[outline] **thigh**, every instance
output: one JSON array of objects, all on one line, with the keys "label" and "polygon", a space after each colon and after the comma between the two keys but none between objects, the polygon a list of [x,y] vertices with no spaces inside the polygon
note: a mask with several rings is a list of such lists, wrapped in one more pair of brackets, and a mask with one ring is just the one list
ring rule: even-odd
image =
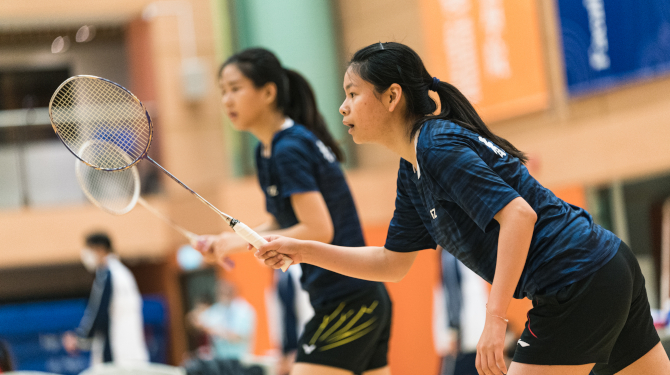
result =
[{"label": "thigh", "polygon": [[536,375],[540,374],[545,375],[588,375],[593,367],[594,363],[579,365],[559,365],[555,366],[551,365],[537,365],[512,362],[508,370],[507,375]]},{"label": "thigh", "polygon": [[305,363],[295,363],[291,370],[290,375],[349,375],[353,374],[353,372],[339,368],[321,365]]},{"label": "thigh", "polygon": [[387,363],[386,359],[390,329],[391,304],[383,284],[379,284],[380,288],[376,287],[370,290],[329,306],[316,308],[314,317],[308,323],[298,343],[298,352],[295,364],[309,364],[337,368],[358,374],[365,371],[385,367]]}]

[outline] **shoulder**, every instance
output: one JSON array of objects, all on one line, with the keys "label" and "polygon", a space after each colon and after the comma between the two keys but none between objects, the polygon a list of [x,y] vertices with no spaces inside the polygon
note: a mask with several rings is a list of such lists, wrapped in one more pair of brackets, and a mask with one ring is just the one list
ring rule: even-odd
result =
[{"label": "shoulder", "polygon": [[274,154],[281,154],[297,152],[303,152],[309,150],[314,147],[316,141],[318,140],[315,135],[303,126],[298,124],[282,131],[278,137],[274,145]]},{"label": "shoulder", "polygon": [[433,148],[439,148],[446,149],[470,145],[476,140],[477,134],[458,125],[450,121],[433,119],[426,122],[421,129],[417,143],[417,154]]}]

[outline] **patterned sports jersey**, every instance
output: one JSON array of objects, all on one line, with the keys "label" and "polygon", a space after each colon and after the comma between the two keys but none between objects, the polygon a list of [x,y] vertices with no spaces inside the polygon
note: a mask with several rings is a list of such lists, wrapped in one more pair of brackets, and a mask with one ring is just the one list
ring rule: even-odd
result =
[{"label": "patterned sports jersey", "polygon": [[452,122],[441,120],[430,120],[425,123],[416,140],[417,170],[406,160],[401,159],[398,173],[396,207],[388,232],[385,248],[394,251],[407,252],[433,248],[438,244],[487,281],[492,284],[496,264],[498,239],[500,227],[494,216],[516,197],[523,197],[536,212],[537,218],[525,266],[514,294],[515,298],[532,297],[535,293],[552,291],[586,277],[600,268],[614,256],[621,241],[614,234],[595,224],[589,213],[560,199],[534,179],[519,159],[508,154],[489,140]]},{"label": "patterned sports jersey", "polygon": [[[288,228],[298,223],[290,199],[293,194],[316,191],[322,194],[330,214],[334,228],[334,237],[331,243],[335,245],[356,247],[365,245],[359,220],[353,199],[340,166],[331,150],[320,141],[316,136],[300,124],[288,125],[274,135],[270,157],[263,156],[262,144],[256,149],[256,160],[260,185],[265,194],[267,211],[274,216],[281,228]],[[303,273],[301,277],[301,285],[309,294],[312,305],[316,306],[352,293],[366,287],[374,287],[373,282],[348,277],[308,264],[301,264]]]}]

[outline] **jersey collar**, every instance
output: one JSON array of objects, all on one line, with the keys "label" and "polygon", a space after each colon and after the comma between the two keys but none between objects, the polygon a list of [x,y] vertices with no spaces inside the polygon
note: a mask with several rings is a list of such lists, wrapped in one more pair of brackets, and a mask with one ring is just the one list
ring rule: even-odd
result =
[{"label": "jersey collar", "polygon": [[[292,127],[295,123],[294,120],[289,117],[286,117],[285,120],[280,127],[279,131],[275,134],[273,138],[273,142],[274,142],[274,138],[276,138],[278,134],[282,131]],[[261,155],[265,158],[270,158],[271,156],[271,148],[266,148],[261,142]]]}]

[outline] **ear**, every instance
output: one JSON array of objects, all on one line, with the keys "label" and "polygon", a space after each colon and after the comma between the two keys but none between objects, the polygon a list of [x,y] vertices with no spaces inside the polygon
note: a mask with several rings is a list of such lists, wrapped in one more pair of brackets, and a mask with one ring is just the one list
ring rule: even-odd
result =
[{"label": "ear", "polygon": [[276,101],[277,95],[277,88],[276,84],[272,82],[268,82],[261,88],[262,92],[262,96],[265,103],[270,104],[274,103]]},{"label": "ear", "polygon": [[398,83],[393,83],[386,91],[383,95],[382,100],[384,104],[387,108],[390,113],[397,109],[401,102],[403,98],[403,93],[402,88]]}]

